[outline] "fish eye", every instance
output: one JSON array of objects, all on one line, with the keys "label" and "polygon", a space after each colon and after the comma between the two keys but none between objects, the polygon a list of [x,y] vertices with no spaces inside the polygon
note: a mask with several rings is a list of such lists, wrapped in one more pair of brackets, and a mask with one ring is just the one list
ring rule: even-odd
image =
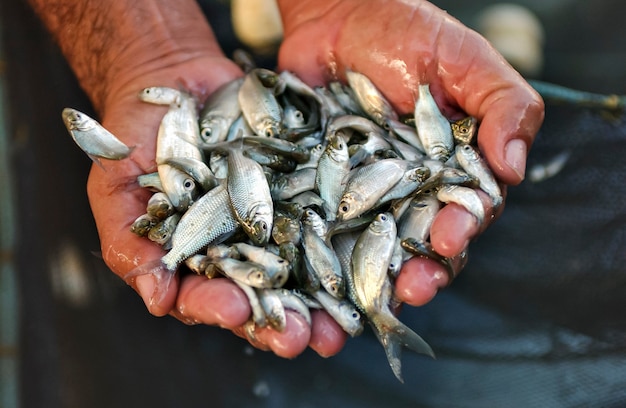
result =
[{"label": "fish eye", "polygon": [[280,258],[277,262],[281,264],[286,262],[286,260],[285,260],[281,258],[281,260]]},{"label": "fish eye", "polygon": [[346,202],[341,202],[340,205],[339,210],[344,213],[348,212],[350,208],[349,204],[345,203]]},{"label": "fish eye", "polygon": [[352,316],[353,319],[356,320],[360,319],[360,314],[356,311],[354,311],[351,316]]},{"label": "fish eye", "polygon": [[209,127],[205,128],[204,127],[201,131],[201,136],[205,139],[211,137],[212,133],[212,129]]},{"label": "fish eye", "polygon": [[465,145],[464,144],[463,149],[467,151],[471,151],[472,150],[471,146],[467,145]]},{"label": "fish eye", "polygon": [[266,129],[265,132],[265,136],[268,137],[273,137],[274,135],[274,131],[271,129]]},{"label": "fish eye", "polygon": [[185,190],[190,190],[194,188],[195,186],[195,184],[193,180],[189,178],[185,179],[182,185]]},{"label": "fish eye", "polygon": [[294,112],[294,116],[298,119],[302,119],[303,117],[303,113],[301,111],[297,110]]},{"label": "fish eye", "polygon": [[380,214],[380,220],[383,221],[387,221],[387,216],[383,214]]},{"label": "fish eye", "polygon": [[263,279],[263,273],[260,271],[256,271],[254,275],[255,279],[259,280],[259,281]]}]

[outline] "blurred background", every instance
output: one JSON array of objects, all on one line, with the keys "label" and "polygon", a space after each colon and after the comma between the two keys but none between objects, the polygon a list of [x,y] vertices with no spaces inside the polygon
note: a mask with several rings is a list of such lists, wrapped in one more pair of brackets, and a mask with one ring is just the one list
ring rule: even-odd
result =
[{"label": "blurred background", "polygon": [[[297,407],[342,406],[346,407],[485,406],[601,407],[626,406],[626,342],[624,250],[624,175],[625,132],[622,115],[558,104],[548,104],[546,122],[529,157],[529,168],[541,170],[565,152],[569,160],[553,177],[511,188],[504,216],[470,247],[470,262],[461,277],[423,309],[404,309],[402,319],[430,342],[439,358],[435,362],[406,352],[403,357],[405,386],[395,381],[382,349],[370,332],[349,341],[339,355],[325,360],[310,351],[291,361],[255,350],[231,333],[214,327],[186,326],[170,317],[156,318],[149,315],[139,297],[107,269],[99,256],[99,242],[84,189],[91,161],[73,143],[60,118],[63,107],[74,107],[91,115],[95,113],[57,49],[24,0],[2,0],[0,10],[0,407],[190,407],[213,406]],[[530,0],[514,2],[513,15],[486,13],[497,2],[440,0],[433,3],[503,45],[503,51],[526,77],[595,93],[626,94],[626,3],[615,0]],[[275,38],[272,33],[258,43],[242,29],[256,1],[206,1],[200,2],[228,56],[238,47],[250,49],[262,64],[272,67]]]}]

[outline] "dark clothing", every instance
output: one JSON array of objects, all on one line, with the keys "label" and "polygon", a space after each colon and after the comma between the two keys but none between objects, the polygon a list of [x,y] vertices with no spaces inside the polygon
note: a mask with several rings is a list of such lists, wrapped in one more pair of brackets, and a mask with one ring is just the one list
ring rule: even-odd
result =
[{"label": "dark clothing", "polygon": [[[405,351],[402,362],[405,385],[399,383],[391,372],[382,347],[368,329],[364,335],[350,340],[338,355],[325,360],[309,350],[292,361],[256,350],[229,332],[214,327],[186,326],[170,317],[156,318],[149,315],[139,297],[107,269],[97,254],[100,247],[86,197],[85,184],[91,161],[74,145],[60,119],[63,107],[74,107],[89,114],[90,106],[64,61],[23,0],[0,4],[10,140],[18,227],[15,259],[20,300],[19,397],[22,407],[188,407],[205,406],[380,407],[491,407],[626,407],[626,185],[626,118],[569,106],[548,105],[545,124],[530,153],[529,167],[546,163],[565,150],[570,156],[561,172],[546,180],[510,188],[503,216],[470,246],[468,266],[457,280],[424,308],[405,308],[400,319],[426,339],[438,355],[437,361]],[[624,2],[563,1],[542,13],[548,32],[545,80],[597,92],[626,93]],[[227,52],[237,46],[225,18],[225,2],[206,2],[215,30]],[[451,0],[434,2],[454,14],[462,6]],[[78,291],[65,283],[83,284]]]}]

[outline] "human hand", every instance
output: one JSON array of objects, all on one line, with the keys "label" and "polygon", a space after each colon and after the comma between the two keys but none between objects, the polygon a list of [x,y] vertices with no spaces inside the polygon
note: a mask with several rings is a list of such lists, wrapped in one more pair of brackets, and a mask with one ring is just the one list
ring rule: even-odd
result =
[{"label": "human hand", "polygon": [[[519,184],[524,177],[527,153],[543,120],[543,101],[515,70],[496,52],[484,38],[427,1],[347,0],[299,1],[279,0],[284,29],[284,40],[279,53],[279,69],[292,71],[310,85],[322,85],[333,79],[345,79],[346,69],[362,73],[370,79],[400,113],[412,113],[419,84],[428,83],[435,99],[447,118],[458,119],[460,115],[471,115],[479,120],[478,146],[502,186]],[[430,240],[435,251],[445,257],[457,257],[468,245],[470,240],[482,232],[504,207],[494,210],[486,195],[481,194],[486,213],[484,225],[479,225],[476,218],[456,204],[448,204],[438,214],[431,228]],[[396,282],[396,296],[405,303],[416,306],[425,304],[443,287],[450,283],[443,266],[428,259],[414,258],[406,262]]]}]

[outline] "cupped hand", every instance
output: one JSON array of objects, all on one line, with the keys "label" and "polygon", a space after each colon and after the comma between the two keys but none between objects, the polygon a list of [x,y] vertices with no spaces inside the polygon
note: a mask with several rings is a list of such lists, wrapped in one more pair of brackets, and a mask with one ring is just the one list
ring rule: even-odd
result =
[{"label": "cupped hand", "polygon": [[[345,80],[345,70],[357,71],[368,76],[396,109],[401,114],[413,112],[418,85],[427,83],[439,107],[448,118],[456,119],[463,115],[471,115],[479,119],[478,145],[492,170],[504,187],[520,183],[524,177],[527,153],[543,120],[544,106],[540,97],[484,38],[427,1],[371,0],[316,0],[295,2],[287,0],[279,0],[285,33],[279,56],[279,69],[293,71],[311,85],[322,85],[334,79]],[[456,204],[449,204],[440,211],[432,225],[430,239],[434,249],[442,256],[454,257],[466,249],[470,241],[485,229],[503,207],[495,211],[485,198],[486,222],[481,226],[473,216]],[[447,274],[439,263],[424,259],[413,258],[405,264],[396,284],[396,294],[402,301],[416,306],[425,304],[443,287],[450,283]]]},{"label": "cupped hand", "polygon": [[145,213],[147,201],[152,193],[137,184],[137,175],[156,172],[155,153],[157,132],[161,120],[168,108],[143,102],[138,99],[139,92],[147,86],[166,86],[188,90],[202,101],[220,85],[242,75],[238,67],[222,56],[185,59],[179,63],[147,72],[112,88],[103,107],[102,125],[128,145],[134,148],[129,158],[118,161],[102,160],[102,166],[93,165],[88,180],[88,195],[100,238],[104,260],[111,270],[122,278],[139,293],[151,314],[158,316],[171,315],[185,323],[215,325],[232,330],[237,334],[248,339],[255,347],[271,350],[281,356],[291,358],[299,354],[309,345],[320,354],[326,356],[338,352],[347,337],[326,313],[314,313],[311,328],[300,315],[288,311],[287,324],[283,332],[267,329],[256,329],[253,339],[242,327],[249,320],[251,313],[248,298],[235,284],[224,278],[209,279],[196,275],[174,276],[169,284],[159,286],[158,281],[166,272],[160,265],[160,258],[166,253],[157,244],[131,233],[130,226],[137,217]]}]

